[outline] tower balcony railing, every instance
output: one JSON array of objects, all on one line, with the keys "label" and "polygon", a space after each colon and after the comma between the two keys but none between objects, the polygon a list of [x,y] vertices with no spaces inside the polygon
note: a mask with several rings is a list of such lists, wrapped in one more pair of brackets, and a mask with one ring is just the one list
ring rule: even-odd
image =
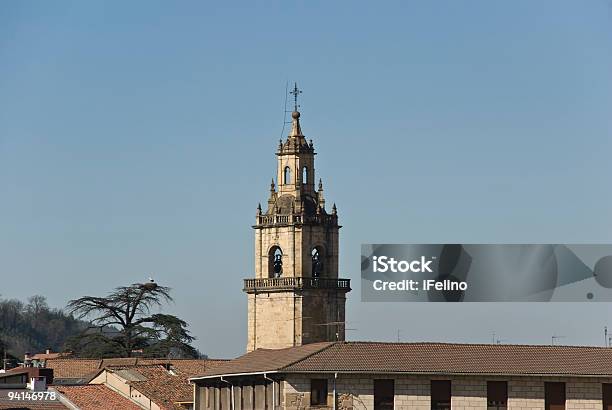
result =
[{"label": "tower balcony railing", "polygon": [[266,292],[288,290],[317,289],[321,289],[338,290],[348,292],[351,290],[350,285],[350,279],[315,278],[313,277],[282,277],[278,278],[270,278],[248,279],[244,279],[244,292]]},{"label": "tower balcony railing", "polygon": [[278,214],[274,215],[265,215],[258,215],[256,221],[257,225],[278,225],[295,224],[321,223],[329,225],[337,224],[337,215],[322,214],[309,216],[298,214],[282,215]]}]

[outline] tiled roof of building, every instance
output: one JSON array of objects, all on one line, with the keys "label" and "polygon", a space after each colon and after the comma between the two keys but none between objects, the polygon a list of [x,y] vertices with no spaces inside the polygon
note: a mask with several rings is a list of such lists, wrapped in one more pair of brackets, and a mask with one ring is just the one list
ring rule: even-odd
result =
[{"label": "tiled roof of building", "polygon": [[143,364],[143,365],[158,364],[164,364],[168,363],[184,372],[190,376],[202,373],[208,368],[224,362],[223,360],[197,359],[169,359],[161,358],[157,359],[147,358],[121,358],[99,359],[61,358],[55,359],[48,359],[45,367],[54,369],[54,377],[58,383],[70,379],[86,383],[102,369],[108,366],[125,366]]},{"label": "tiled roof of building", "polygon": [[114,391],[102,384],[90,384],[92,385],[70,386],[63,386],[54,389],[64,396],[75,405],[82,410],[97,410],[101,409],[110,410],[139,410],[142,408],[132,402],[127,398]]},{"label": "tiled roof of building", "polygon": [[161,409],[172,410],[184,409],[176,403],[193,402],[193,386],[189,384],[188,379],[189,375],[173,367],[173,371],[169,371],[164,365],[144,365],[113,367],[107,367],[107,371],[113,372],[118,376],[126,380],[127,385],[128,384],[158,405]]},{"label": "tiled roof of building", "polygon": [[201,377],[228,374],[271,371],[290,372],[345,372],[368,373],[458,374],[533,375],[574,375],[607,376],[612,375],[612,348],[571,346],[482,344],[416,343],[343,342],[316,344],[278,350],[257,350],[202,373]]},{"label": "tiled roof of building", "polygon": [[13,410],[65,410],[69,409],[58,400],[10,400],[8,394],[9,392],[18,393],[27,393],[32,394],[32,390],[20,389],[0,389],[0,410],[6,410],[10,409]]},{"label": "tiled roof of building", "polygon": [[31,360],[44,360],[53,359],[61,357],[65,357],[70,355],[70,353],[38,353],[31,356],[30,357]]},{"label": "tiled roof of building", "polygon": [[205,371],[202,376],[222,374],[229,374],[271,371],[282,369],[324,349],[334,345],[331,341],[330,342],[315,343],[294,347],[282,349],[258,349],[237,358],[218,365]]},{"label": "tiled roof of building", "polygon": [[99,359],[88,359],[66,358],[59,358],[55,359],[48,359],[46,362],[46,367],[54,370],[54,379],[67,378],[82,378],[96,371],[99,367],[102,361]]},{"label": "tiled roof of building", "polygon": [[181,373],[190,377],[194,375],[200,374],[207,369],[212,369],[228,361],[229,360],[211,359],[140,359],[137,364],[140,365],[163,364],[170,364],[172,368],[181,372]]}]

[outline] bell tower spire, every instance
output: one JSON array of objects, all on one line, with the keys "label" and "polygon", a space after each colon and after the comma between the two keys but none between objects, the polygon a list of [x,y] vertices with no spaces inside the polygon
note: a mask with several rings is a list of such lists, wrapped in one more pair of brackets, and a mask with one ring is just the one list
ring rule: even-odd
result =
[{"label": "bell tower spire", "polygon": [[299,107],[298,102],[297,102],[299,94],[303,93],[302,92],[302,91],[298,89],[297,84],[295,81],[293,90],[290,92],[294,97],[294,112],[297,112]]},{"label": "bell tower spire", "polygon": [[298,102],[298,96],[303,92],[297,88],[297,83],[294,83],[294,89],[290,92],[294,98],[294,110],[291,115],[292,117],[292,126],[291,131],[289,135],[291,137],[296,137],[303,136],[301,129],[299,120],[300,116],[300,112],[298,110],[299,107]]},{"label": "bell tower spire", "polygon": [[321,183],[316,190],[314,145],[305,138],[301,129],[297,98],[301,92],[295,83],[291,93],[294,97],[294,110],[292,114],[292,128],[286,139],[280,141],[277,151],[277,168],[276,187],[272,181],[267,211],[257,209],[255,226],[255,278],[245,279],[244,290],[248,297],[248,338],[247,351],[263,348],[282,348],[324,341],[343,341],[345,337],[345,309],[346,293],[350,291],[350,279],[339,279],[338,270],[339,226],[337,211],[327,213]]}]

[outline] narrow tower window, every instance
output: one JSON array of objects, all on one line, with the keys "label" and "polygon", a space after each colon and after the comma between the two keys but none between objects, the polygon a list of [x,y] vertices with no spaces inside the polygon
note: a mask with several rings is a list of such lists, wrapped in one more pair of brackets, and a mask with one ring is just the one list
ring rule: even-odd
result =
[{"label": "narrow tower window", "polygon": [[302,172],[302,182],[303,184],[307,184],[308,182],[308,168],[305,166],[304,165]]},{"label": "narrow tower window", "polygon": [[312,257],[312,277],[317,278],[322,276],[324,267],[323,257],[322,250],[316,246],[312,251],[311,255]]},{"label": "narrow tower window", "polygon": [[288,166],[287,165],[284,169],[284,184],[291,184],[291,168]]},{"label": "narrow tower window", "polygon": [[282,276],[282,267],[283,263],[282,258],[283,256],[281,248],[277,246],[275,246],[270,249],[269,256],[269,278],[278,278]]}]

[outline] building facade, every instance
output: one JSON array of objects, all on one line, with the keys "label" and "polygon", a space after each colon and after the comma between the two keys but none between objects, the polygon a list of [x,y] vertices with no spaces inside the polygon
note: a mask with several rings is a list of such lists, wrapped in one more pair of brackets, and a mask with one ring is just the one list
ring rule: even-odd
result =
[{"label": "building facade", "polygon": [[[277,161],[276,183],[272,180],[266,211],[262,211],[261,204],[257,208],[255,226],[255,278],[244,280],[244,289],[248,297],[248,332],[247,351],[263,348],[283,348],[324,341],[341,341],[345,339],[345,304],[346,294],[350,289],[349,279],[340,279],[338,273],[338,252],[339,228],[337,210],[334,203],[330,213],[326,210],[322,180],[316,184],[315,161],[315,152],[312,140],[308,141],[302,133],[297,103],[292,115],[291,130],[286,140],[281,140],[276,151]],[[299,92],[296,85],[294,92],[296,96]]]},{"label": "building facade", "polygon": [[254,351],[224,364],[207,373],[191,379],[195,386],[194,408],[198,410],[236,409],[241,410],[278,409],[293,410],[320,409],[365,410],[494,410],[523,410],[612,409],[612,349],[591,347],[506,345],[483,345],[432,343],[339,342],[335,343],[320,343],[287,349]]}]

